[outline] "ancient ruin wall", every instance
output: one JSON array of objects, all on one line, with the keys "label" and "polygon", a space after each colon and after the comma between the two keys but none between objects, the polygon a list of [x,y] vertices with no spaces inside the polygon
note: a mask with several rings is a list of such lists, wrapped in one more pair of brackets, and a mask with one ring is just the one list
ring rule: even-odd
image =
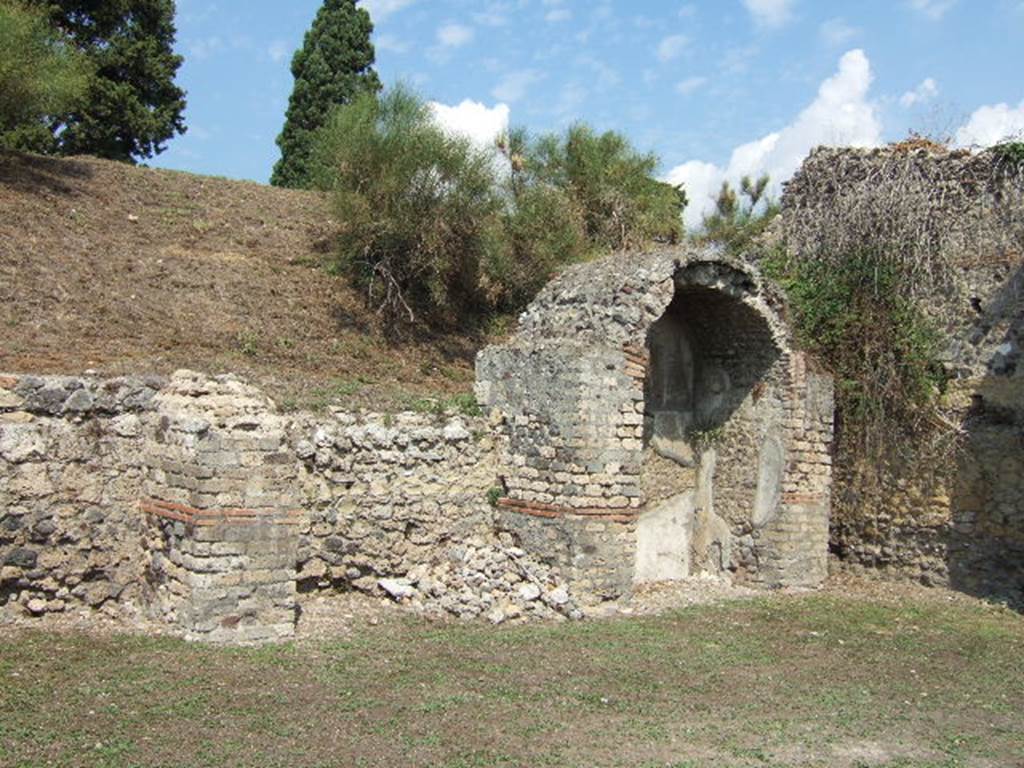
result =
[{"label": "ancient ruin wall", "polygon": [[[519,330],[509,343],[485,350],[478,358],[478,400],[494,414],[504,435],[501,474],[506,494],[500,503],[499,525],[515,533],[525,548],[557,564],[582,591],[605,600],[627,593],[640,573],[666,574],[673,558],[682,564],[689,554],[646,552],[663,533],[680,542],[691,536],[695,549],[691,562],[701,565],[717,547],[719,566],[752,582],[775,585],[819,583],[825,576],[831,427],[831,388],[829,378],[808,369],[802,355],[791,351],[786,330],[775,312],[776,300],[749,269],[728,260],[720,252],[682,249],[614,256],[569,270],[542,291],[521,319]],[[650,412],[645,394],[651,356],[647,337],[678,296],[694,311],[687,322],[694,326],[705,364],[726,377],[712,448],[700,454],[698,476],[686,471],[687,458],[677,458],[677,483],[697,485],[702,474],[715,480],[689,499],[682,484],[671,490],[673,508],[662,511],[651,497],[649,421],[665,455],[673,455],[669,444],[680,444],[679,454],[695,452],[683,424]],[[769,444],[775,445],[778,487],[763,492],[765,511],[757,516],[759,458]],[[641,562],[649,556],[666,562],[649,569]]]},{"label": "ancient ruin wall", "polygon": [[193,639],[252,642],[288,637],[294,629],[298,590],[357,589],[421,603],[425,608],[462,616],[487,615],[493,620],[574,612],[572,601],[548,566],[533,562],[510,538],[494,536],[488,492],[495,483],[496,450],[485,420],[417,414],[281,414],[258,390],[231,376],[210,378],[181,371],[169,379],[111,379],[5,376],[0,386],[0,605],[32,615],[93,608],[130,621],[155,620]]},{"label": "ancient ruin wall", "polygon": [[148,470],[145,461],[145,423],[152,418],[154,394],[165,384],[162,380],[111,380],[101,385],[70,378],[3,377],[0,381],[0,579],[0,602],[17,601],[30,612],[62,611],[76,604],[111,610],[117,605],[139,605],[147,588],[141,554],[145,550],[146,524],[137,507]]},{"label": "ancient ruin wall", "polygon": [[1024,176],[1020,167],[1001,162],[997,153],[940,152],[905,148],[870,150],[815,150],[786,188],[783,203],[783,227],[788,248],[809,256],[877,241],[880,231],[888,246],[914,260],[909,266],[922,304],[945,335],[943,362],[950,379],[944,402],[945,431],[958,442],[958,451],[937,451],[916,446],[878,462],[861,462],[841,452],[837,457],[831,545],[839,567],[944,585],[1024,605],[1024,365],[1020,365],[1024,330]]}]

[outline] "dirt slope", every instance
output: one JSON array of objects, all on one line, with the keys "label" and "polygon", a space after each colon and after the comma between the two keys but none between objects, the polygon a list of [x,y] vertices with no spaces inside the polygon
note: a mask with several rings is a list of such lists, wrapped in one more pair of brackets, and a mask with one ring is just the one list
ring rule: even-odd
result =
[{"label": "dirt slope", "polygon": [[414,399],[469,390],[472,379],[472,357],[480,341],[468,335],[421,339],[396,346],[387,344],[357,292],[342,278],[328,275],[322,267],[333,229],[325,203],[317,194],[176,172],[139,168],[93,159],[56,159],[0,153],[0,372],[80,373],[91,368],[102,374],[168,372],[184,366],[213,373],[237,372],[262,385],[285,406],[321,405],[337,397],[349,404],[390,410]]}]

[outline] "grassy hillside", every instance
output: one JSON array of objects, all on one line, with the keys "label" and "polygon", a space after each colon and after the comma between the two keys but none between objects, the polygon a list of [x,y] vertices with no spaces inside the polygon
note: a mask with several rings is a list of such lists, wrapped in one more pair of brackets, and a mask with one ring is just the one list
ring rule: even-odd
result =
[{"label": "grassy hillside", "polygon": [[214,373],[237,372],[260,384],[284,406],[317,406],[338,398],[346,404],[393,410],[426,397],[442,397],[470,389],[473,357],[481,342],[471,334],[415,339],[389,345],[359,295],[343,278],[327,274],[321,266],[336,227],[322,198],[315,194],[177,172],[139,168],[93,159],[56,159],[0,153],[0,371],[51,373],[166,373],[183,366]]}]

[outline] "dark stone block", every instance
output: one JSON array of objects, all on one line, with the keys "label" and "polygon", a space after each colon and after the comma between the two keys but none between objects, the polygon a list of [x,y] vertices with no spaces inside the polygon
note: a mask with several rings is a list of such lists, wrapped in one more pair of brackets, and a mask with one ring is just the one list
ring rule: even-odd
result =
[{"label": "dark stone block", "polygon": [[4,560],[4,565],[13,566],[25,569],[30,569],[35,567],[37,561],[38,555],[35,551],[24,548],[16,548],[7,554]]},{"label": "dark stone block", "polygon": [[330,536],[325,541],[325,547],[328,551],[343,554],[351,552],[353,548],[351,542],[346,541],[345,539],[337,536]]}]

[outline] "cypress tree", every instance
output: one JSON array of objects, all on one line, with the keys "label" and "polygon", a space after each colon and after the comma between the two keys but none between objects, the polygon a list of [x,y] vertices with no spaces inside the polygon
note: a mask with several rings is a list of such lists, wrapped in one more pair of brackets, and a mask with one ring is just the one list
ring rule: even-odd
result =
[{"label": "cypress tree", "polygon": [[163,144],[177,133],[184,133],[185,93],[173,81],[183,58],[172,51],[176,32],[174,22],[175,0],[32,0],[33,4],[48,10],[54,25],[88,60],[93,70],[85,95],[73,109],[63,114],[51,114],[32,136],[24,133],[21,143],[27,148],[54,154],[89,154],[128,162],[151,157],[164,149]]},{"label": "cypress tree", "polygon": [[276,140],[282,154],[273,171],[270,183],[277,186],[303,188],[311,184],[311,152],[315,133],[325,124],[332,110],[340,105],[349,104],[359,93],[380,91],[381,85],[373,66],[375,58],[374,48],[370,40],[373,26],[367,11],[356,7],[356,0],[325,0],[304,40],[303,46],[294,56],[290,67],[295,80],[282,132]]}]

